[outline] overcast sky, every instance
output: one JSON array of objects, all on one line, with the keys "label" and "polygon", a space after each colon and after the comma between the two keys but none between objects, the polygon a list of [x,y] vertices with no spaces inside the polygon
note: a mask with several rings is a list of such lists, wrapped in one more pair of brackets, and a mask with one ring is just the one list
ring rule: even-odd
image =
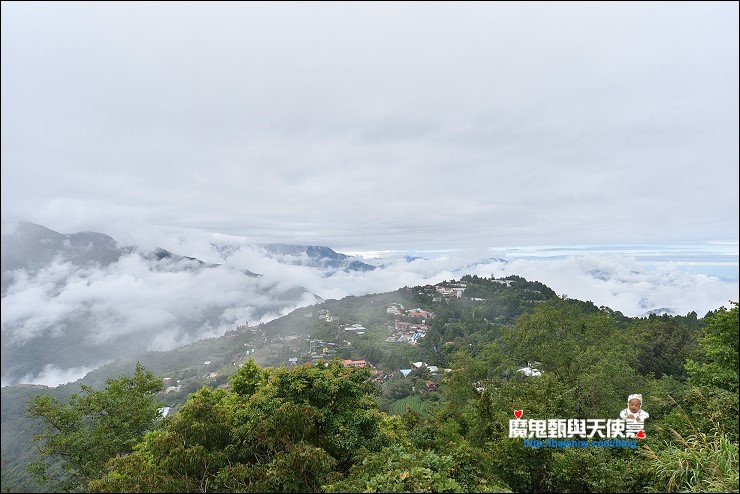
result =
[{"label": "overcast sky", "polygon": [[486,247],[491,246],[709,242],[738,240],[738,2],[583,3],[149,3],[2,2],[2,219],[34,221],[60,232],[103,231],[126,243],[132,231],[167,229],[241,235],[257,241],[300,242],[361,250]]}]

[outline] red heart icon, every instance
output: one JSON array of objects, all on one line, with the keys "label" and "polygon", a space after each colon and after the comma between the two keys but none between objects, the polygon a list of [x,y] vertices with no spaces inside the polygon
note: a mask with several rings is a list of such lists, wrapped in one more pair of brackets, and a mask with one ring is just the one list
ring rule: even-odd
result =
[{"label": "red heart icon", "polygon": [[514,411],[514,415],[515,415],[517,419],[519,419],[521,418],[523,414],[523,410],[519,409],[521,410],[516,410]]},{"label": "red heart icon", "polygon": [[640,430],[636,435],[636,437],[641,438],[645,438],[645,434],[643,430]]}]

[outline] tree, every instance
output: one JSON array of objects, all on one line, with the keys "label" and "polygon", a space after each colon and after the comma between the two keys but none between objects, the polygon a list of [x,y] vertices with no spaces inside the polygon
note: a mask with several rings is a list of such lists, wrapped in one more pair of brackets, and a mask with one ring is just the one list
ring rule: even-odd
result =
[{"label": "tree", "polygon": [[[45,430],[33,438],[38,450],[38,457],[30,466],[39,481],[57,481],[61,490],[85,490],[89,480],[99,475],[108,460],[114,456],[131,452],[133,447],[147,431],[155,427],[160,404],[155,401],[155,394],[162,389],[162,381],[138,362],[133,377],[122,376],[117,379],[108,379],[106,389],[96,390],[86,385],[81,385],[83,395],[72,394],[65,403],[47,394],[29,399],[28,416],[42,419]],[[49,478],[48,464],[53,460],[61,461],[66,476],[62,479]]]},{"label": "tree", "polygon": [[480,452],[473,450],[463,443],[446,454],[440,454],[434,451],[409,448],[396,444],[366,457],[362,463],[354,466],[345,479],[324,486],[325,491],[330,492],[509,492],[508,488],[479,462]]},{"label": "tree", "polygon": [[704,333],[699,341],[703,360],[699,362],[692,360],[687,361],[686,368],[689,375],[689,382],[696,386],[712,386],[721,388],[731,392],[738,393],[738,363],[739,333],[738,302],[731,302],[735,306],[729,310],[723,307],[711,317]]},{"label": "tree", "polygon": [[648,318],[638,319],[631,324],[627,331],[635,337],[634,347],[638,356],[637,371],[641,374],[653,374],[658,380],[665,374],[681,379],[685,377],[684,365],[686,358],[696,347],[699,324],[694,313],[692,317],[683,317],[677,316],[671,317],[667,315],[659,316],[652,314]]},{"label": "tree", "polygon": [[299,366],[294,368],[262,369],[250,362],[232,382],[240,392],[203,388],[189,398],[181,410],[160,429],[147,434],[132,454],[112,459],[102,477],[89,483],[90,489],[107,492],[143,491],[148,492],[311,492],[320,490],[321,486],[342,475],[361,458],[370,452],[376,452],[389,442],[393,429],[385,426],[385,416],[378,410],[368,370],[344,368],[341,361]]},{"label": "tree", "polygon": [[674,492],[683,491],[738,492],[738,304],[733,302],[734,307],[728,310],[724,307],[706,317],[708,322],[700,339],[697,360],[687,360],[685,367],[689,377],[688,388],[673,411],[664,418],[662,428],[670,434],[669,439],[645,448],[643,454],[651,468],[651,488],[660,491]]},{"label": "tree", "polygon": [[247,397],[253,395],[257,390],[261,386],[266,382],[268,376],[267,372],[259,367],[251,357],[239,368],[239,370],[230,377],[231,388],[236,393]]}]

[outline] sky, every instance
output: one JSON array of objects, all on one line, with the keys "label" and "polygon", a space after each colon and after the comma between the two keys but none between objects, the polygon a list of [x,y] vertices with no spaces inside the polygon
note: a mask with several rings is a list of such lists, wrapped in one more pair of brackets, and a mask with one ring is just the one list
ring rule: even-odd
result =
[{"label": "sky", "polygon": [[[163,272],[135,254],[105,268],[54,263],[35,273],[17,271],[2,301],[3,342],[60,337],[70,314],[88,311],[95,326],[115,331],[90,335],[100,348],[71,367],[49,360],[28,375],[2,380],[57,384],[80,376],[103,361],[113,338],[123,338],[163,350],[225,332],[244,320],[268,320],[321,298],[340,298],[459,278],[465,274],[523,277],[545,283],[558,293],[640,317],[652,310],[703,314],[739,298],[739,10],[737,2],[330,2],[182,2],[1,2],[1,216],[4,235],[19,221],[30,221],[63,233],[94,231],[110,234],[123,245],[165,249],[223,266],[204,272]],[[278,262],[253,245],[268,242],[326,245],[384,268],[365,273],[327,272]],[[242,268],[265,275],[257,280],[237,274]],[[298,286],[308,291],[300,300],[287,295]],[[228,259],[213,244],[233,246]],[[195,330],[185,322],[207,321]]]},{"label": "sky", "polygon": [[353,251],[460,249],[525,246],[738,243],[738,6],[736,2],[581,3],[405,3],[2,2],[2,222],[35,222],[61,232],[102,231],[125,243],[139,243],[160,233],[234,235],[254,241],[318,244]]}]

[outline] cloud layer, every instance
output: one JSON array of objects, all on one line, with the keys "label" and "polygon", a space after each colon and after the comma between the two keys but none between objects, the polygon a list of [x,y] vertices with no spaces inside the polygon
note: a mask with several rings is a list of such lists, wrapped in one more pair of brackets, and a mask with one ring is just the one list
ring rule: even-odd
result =
[{"label": "cloud layer", "polygon": [[88,367],[103,361],[145,350],[168,350],[202,338],[218,336],[240,324],[252,324],[274,318],[299,305],[314,304],[318,299],[288,278],[253,277],[228,266],[194,269],[189,261],[171,262],[146,259],[137,254],[129,254],[107,267],[80,267],[67,263],[54,263],[32,274],[19,269],[13,272],[14,280],[2,298],[3,381],[12,381],[23,375],[36,383],[35,372],[48,375],[55,367],[68,372],[67,366]]},{"label": "cloud layer", "polygon": [[[734,2],[582,3],[451,2],[447,3],[308,3],[2,2],[1,170],[1,227],[23,219],[60,231],[102,231],[126,245],[164,249],[224,266],[207,270],[156,267],[133,255],[101,270],[57,263],[36,274],[18,272],[2,301],[3,375],[47,380],[71,369],[82,369],[137,347],[165,349],[199,337],[218,334],[237,322],[260,320],[313,300],[300,287],[328,299],[456,278],[468,273],[523,276],[549,284],[555,291],[634,315],[659,308],[702,313],[737,298],[737,245],[739,233],[740,9]],[[378,252],[383,269],[367,273],[325,272],[282,264],[247,245],[273,242],[331,246],[339,251]],[[730,254],[685,255],[674,247],[728,241]],[[628,246],[662,246],[654,256]],[[63,340],[70,342],[70,352],[55,351]],[[15,367],[36,358],[33,370]],[[262,278],[247,277],[242,270],[263,273]],[[426,257],[406,263],[403,255]]]},{"label": "cloud layer", "polygon": [[244,235],[258,241],[320,244],[367,250],[448,248],[587,243],[660,243],[738,239],[738,6],[734,3],[628,3],[528,5],[515,3],[395,4],[208,4],[124,3],[10,3],[2,5],[2,120],[2,170],[2,219],[26,219],[60,231],[103,230],[123,241],[129,229],[147,225]]},{"label": "cloud layer", "polygon": [[[708,246],[701,255],[696,247],[679,255],[669,249],[623,248],[630,253],[600,252],[595,248],[503,250],[493,257],[490,251],[404,252],[366,253],[367,261],[383,268],[365,272],[323,270],[279,261],[260,248],[245,245],[224,249],[207,242],[178,238],[169,242],[200,247],[201,253],[223,263],[217,268],[193,269],[189,261],[157,263],[132,253],[106,268],[80,267],[55,263],[33,275],[18,270],[14,274],[15,280],[2,300],[3,384],[20,380],[47,384],[81,376],[91,368],[126,352],[171,349],[200,338],[218,336],[240,324],[270,320],[298,306],[309,305],[323,299],[390,291],[403,287],[457,279],[466,274],[501,277],[515,275],[545,283],[562,296],[585,300],[617,310],[628,316],[642,316],[654,309],[682,315],[695,311],[700,317],[732,300],[739,300],[737,245]],[[11,362],[24,358],[19,349],[39,348],[33,371],[22,372]],[[703,272],[715,265],[724,274],[720,277],[693,271],[698,264]],[[264,275],[256,278],[244,275],[244,269]],[[694,259],[687,267],[686,258]]]}]

